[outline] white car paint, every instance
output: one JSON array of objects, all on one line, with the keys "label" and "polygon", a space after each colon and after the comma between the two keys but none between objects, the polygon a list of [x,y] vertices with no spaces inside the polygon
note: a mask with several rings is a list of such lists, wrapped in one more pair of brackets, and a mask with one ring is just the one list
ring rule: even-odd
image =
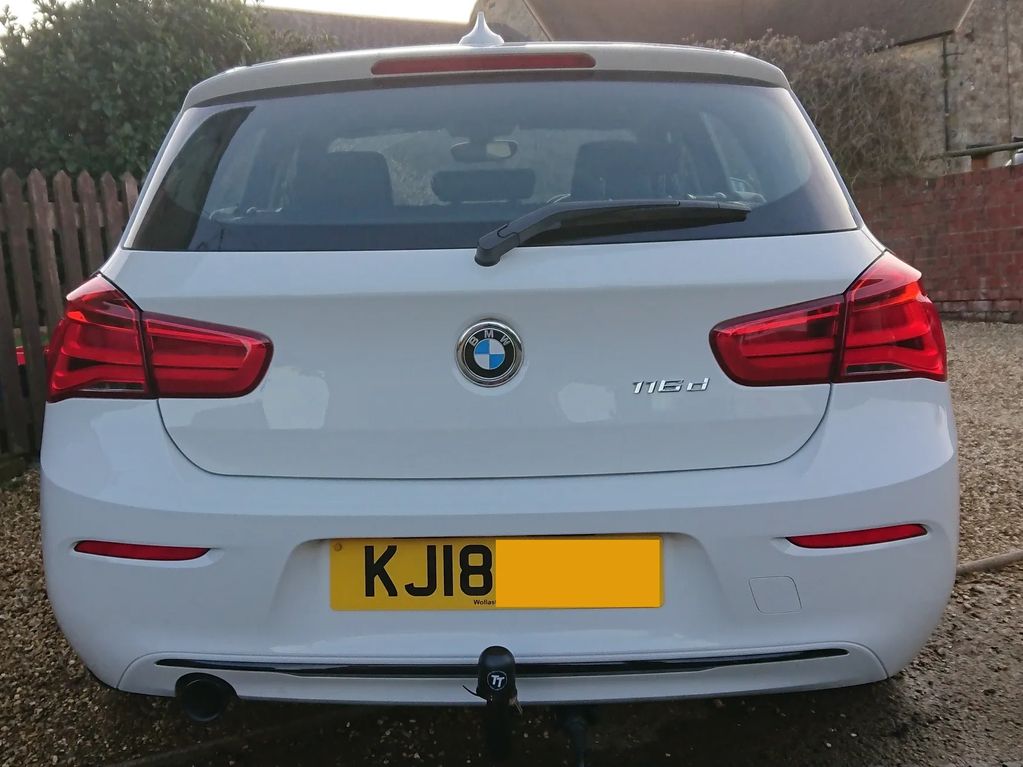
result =
[{"label": "white car paint", "polygon": [[[258,479],[210,475],[187,462],[162,430],[156,403],[75,400],[49,407],[43,454],[44,549],[50,598],[62,627],[88,666],[105,682],[133,692],[170,695],[182,670],[156,665],[166,657],[304,663],[455,662],[472,665],[483,647],[504,642],[521,660],[703,657],[801,648],[848,648],[850,656],[692,673],[548,681],[520,680],[523,702],[630,699],[806,689],[878,681],[907,665],[938,621],[952,585],[958,534],[956,449],[947,387],[939,382],[891,382],[836,385],[824,424],[797,454],[780,465],[648,475],[486,480],[354,480]],[[669,536],[668,603],[658,610],[453,613],[333,614],[327,607],[326,550],[333,536],[557,535],[582,531],[594,533],[661,532]],[[461,687],[467,679],[427,680],[332,679],[235,672],[226,677],[242,696],[359,702],[474,704]],[[103,537],[194,546],[197,534],[216,551],[195,562],[160,564],[107,560],[71,552],[75,540]],[[870,527],[905,520],[919,521],[930,530],[925,538],[853,549],[810,551],[787,544],[785,535]],[[749,580],[782,575],[794,579],[801,609],[784,614],[763,614],[754,603]]]},{"label": "white car paint", "polygon": [[[881,252],[859,231],[806,236],[753,239],[738,248],[732,240],[632,244],[626,257],[620,245],[533,248],[522,258],[509,257],[498,269],[480,269],[463,250],[435,251],[411,259],[398,252],[334,253],[181,253],[163,261],[122,249],[104,266],[104,274],[145,309],[245,328],[257,313],[262,328],[272,329],[276,358],[262,386],[245,397],[230,400],[164,399],[159,403],[167,433],[185,455],[203,469],[220,474],[338,478],[438,478],[567,475],[665,471],[774,463],[790,456],[806,442],[824,416],[831,386],[745,387],[722,375],[706,338],[717,320],[842,292]],[[475,386],[461,377],[452,351],[460,334],[476,320],[503,317],[515,326],[526,348],[525,366],[509,384],[493,390]],[[709,381],[706,389],[672,396],[635,396],[632,383],[639,379]],[[397,359],[417,376],[388,375]]]},{"label": "white car paint", "polygon": [[[707,337],[714,324],[735,316],[842,293],[882,252],[866,229],[771,238],[537,247],[509,254],[495,269],[477,267],[466,249],[399,252],[154,253],[131,249],[138,215],[101,273],[144,310],[264,331],[274,339],[274,359],[258,388],[240,398],[135,400],[72,398],[47,405],[42,457],[43,541],[48,592],[60,625],[87,666],[104,682],[130,692],[170,696],[191,662],[228,681],[241,697],[348,702],[476,704],[463,689],[470,676],[287,674],[296,666],[472,666],[487,645],[504,644],[524,663],[748,658],[752,661],[686,672],[520,678],[519,693],[525,703],[643,699],[811,689],[879,681],[907,665],[938,621],[954,579],[958,526],[957,445],[947,383],[922,378],[773,387],[740,386],[723,374]],[[663,535],[665,603],[660,609],[338,613],[328,605],[328,546],[335,537],[483,537],[638,533]],[[662,45],[508,46],[507,51],[584,51],[595,55],[599,69],[728,75],[788,88],[779,70],[745,56]],[[243,91],[366,77],[380,57],[459,55],[460,48],[318,56],[229,72],[192,89],[184,109]],[[457,338],[473,321],[491,317],[509,322],[522,337],[527,360],[514,380],[493,390],[473,386],[459,374],[453,352]],[[889,543],[819,551],[796,547],[786,537],[910,523],[923,525],[927,535]],[[169,563],[106,558],[73,551],[81,539],[211,548],[197,560]],[[706,391],[647,397],[633,394],[635,380],[709,378]],[[392,374],[390,337],[415,340],[401,348],[415,376]],[[152,176],[159,179],[182,138],[170,138]],[[758,658],[784,652],[805,653],[794,661]],[[156,191],[150,182],[138,208],[145,211]]]}]

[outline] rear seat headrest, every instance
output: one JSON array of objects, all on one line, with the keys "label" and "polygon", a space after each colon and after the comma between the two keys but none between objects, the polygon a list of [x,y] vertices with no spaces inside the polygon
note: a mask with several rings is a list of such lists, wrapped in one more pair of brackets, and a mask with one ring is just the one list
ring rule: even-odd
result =
[{"label": "rear seat headrest", "polygon": [[571,191],[572,199],[582,200],[618,199],[660,197],[673,194],[674,179],[678,171],[677,149],[667,144],[647,144],[623,140],[605,140],[587,143],[580,146],[576,159]]},{"label": "rear seat headrest", "polygon": [[385,157],[380,152],[366,151],[327,152],[316,164],[311,163],[304,172],[306,178],[295,185],[298,199],[293,201],[294,206],[303,213],[321,214],[328,211],[392,207],[394,203],[390,171]]}]

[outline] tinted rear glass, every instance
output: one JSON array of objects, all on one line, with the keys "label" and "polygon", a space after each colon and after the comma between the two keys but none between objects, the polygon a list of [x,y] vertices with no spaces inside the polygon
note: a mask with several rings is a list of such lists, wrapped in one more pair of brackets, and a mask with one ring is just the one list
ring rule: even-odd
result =
[{"label": "tinted rear glass", "polygon": [[182,117],[155,178],[159,179],[131,246],[145,250],[375,250],[474,247],[480,235],[553,201],[665,198],[739,201],[753,208],[746,221],[704,227],[626,233],[574,232],[559,242],[615,242],[783,235],[851,229],[857,226],[844,193],[793,97],[784,89],[732,83],[602,79],[533,80],[523,81],[457,81],[284,96],[189,109]]}]

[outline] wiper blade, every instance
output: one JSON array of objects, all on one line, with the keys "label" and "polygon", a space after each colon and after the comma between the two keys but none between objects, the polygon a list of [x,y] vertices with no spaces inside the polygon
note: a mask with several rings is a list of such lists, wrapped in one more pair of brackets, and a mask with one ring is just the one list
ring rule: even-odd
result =
[{"label": "wiper blade", "polygon": [[495,266],[506,252],[542,234],[561,229],[614,225],[637,231],[649,228],[661,228],[666,226],[691,227],[743,221],[751,210],[749,206],[737,202],[694,200],[635,199],[628,200],[561,202],[549,204],[516,219],[482,236],[479,240],[475,260],[480,266]]}]

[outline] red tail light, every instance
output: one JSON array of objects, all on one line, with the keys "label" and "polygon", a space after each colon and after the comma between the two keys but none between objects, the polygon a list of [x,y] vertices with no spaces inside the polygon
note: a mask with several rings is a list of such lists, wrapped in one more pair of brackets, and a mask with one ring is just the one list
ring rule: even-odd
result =
[{"label": "red tail light", "polygon": [[139,326],[139,312],[127,298],[102,278],[94,277],[68,296],[65,312],[55,331],[48,350],[49,372],[48,401],[55,401],[71,396],[146,397],[152,395],[144,364],[143,347]]},{"label": "red tail light", "polygon": [[74,547],[75,552],[115,558],[157,561],[185,561],[197,559],[208,552],[208,548],[168,546],[122,543],[105,541],[85,540],[77,543]]},{"label": "red tail light", "polygon": [[842,354],[837,376],[839,381],[902,377],[921,377],[946,380],[946,346],[940,319],[936,308],[923,292],[920,272],[886,253],[860,277],[846,293],[848,310]]},{"label": "red tail light", "polygon": [[804,548],[843,548],[904,540],[925,535],[927,531],[921,524],[904,524],[899,525],[877,528],[821,534],[805,535],[789,537],[788,540],[795,545]]},{"label": "red tail light", "polygon": [[596,61],[587,53],[558,53],[469,54],[465,55],[393,58],[379,60],[372,65],[371,72],[375,75],[388,75],[523,70],[560,69],[583,69],[595,67]]},{"label": "red tail light", "polygon": [[736,382],[747,385],[787,385],[823,382],[829,380],[832,372],[842,323],[843,307],[841,296],[746,316],[720,324],[711,331],[712,348],[723,370]]},{"label": "red tail light", "polygon": [[861,275],[843,295],[741,317],[721,323],[711,331],[711,346],[721,367],[736,382],[750,386],[791,385],[913,377],[946,380],[946,346],[937,309],[923,292],[918,271],[886,253]]},{"label": "red tail light", "polygon": [[262,378],[272,356],[272,345],[268,338],[251,331],[141,312],[126,296],[101,277],[94,277],[68,296],[65,314],[56,329],[48,349],[49,374],[48,401],[54,402],[71,397],[151,398],[156,397],[236,397],[252,391]]},{"label": "red tail light", "polygon": [[148,360],[157,395],[163,397],[234,397],[249,393],[261,380],[270,359],[271,343],[266,337],[248,331],[158,315],[144,315],[144,335],[146,339]]}]

